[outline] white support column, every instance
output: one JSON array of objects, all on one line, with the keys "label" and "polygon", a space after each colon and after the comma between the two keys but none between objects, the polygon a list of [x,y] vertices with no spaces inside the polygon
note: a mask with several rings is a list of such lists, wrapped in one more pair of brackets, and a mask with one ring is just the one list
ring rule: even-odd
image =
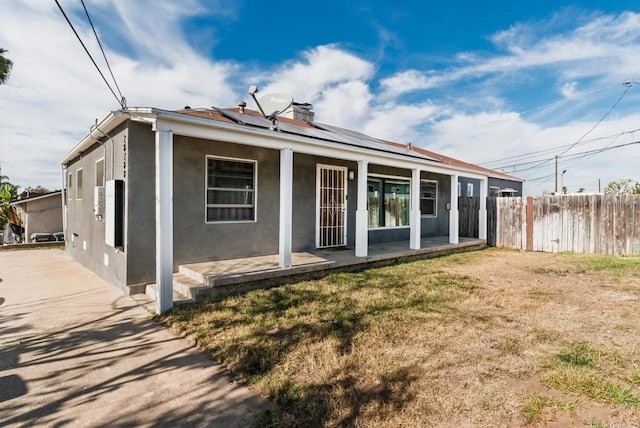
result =
[{"label": "white support column", "polygon": [[156,282],[157,288],[156,311],[157,315],[173,308],[173,133],[169,130],[161,130],[155,129],[155,143],[156,169],[155,173],[156,183],[155,189],[156,209]]},{"label": "white support column", "polygon": [[479,213],[478,217],[479,225],[479,234],[478,238],[486,240],[487,238],[487,212],[486,205],[488,193],[488,180],[483,178],[480,182],[480,190]]},{"label": "white support column", "polygon": [[285,148],[280,151],[280,203],[279,226],[279,268],[289,268],[292,264],[292,212],[293,164],[293,151],[289,148]]},{"label": "white support column", "polygon": [[449,241],[451,244],[455,244],[459,243],[459,222],[458,199],[457,183],[459,178],[457,174],[455,174],[450,176],[451,180],[450,191],[450,203],[451,207],[449,217]]},{"label": "white support column", "polygon": [[410,249],[420,249],[421,233],[421,222],[420,199],[420,169],[415,167],[412,171],[411,192],[410,230]]},{"label": "white support column", "polygon": [[363,160],[358,161],[357,192],[356,228],[355,256],[360,257],[368,257],[368,212],[367,208],[368,190],[367,184],[368,166],[368,161]]}]

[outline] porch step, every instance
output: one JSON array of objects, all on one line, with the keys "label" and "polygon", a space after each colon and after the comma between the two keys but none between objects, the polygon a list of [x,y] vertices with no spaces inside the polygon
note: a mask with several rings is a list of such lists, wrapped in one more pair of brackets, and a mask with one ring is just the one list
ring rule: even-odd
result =
[{"label": "porch step", "polygon": [[[145,288],[145,296],[149,298],[151,306],[155,306],[152,304],[157,301],[157,284],[153,283],[154,284],[147,284]],[[173,301],[174,305],[179,305],[193,303],[192,299],[179,292],[174,289],[173,294]]]},{"label": "porch step", "polygon": [[202,281],[186,275],[180,272],[173,274],[173,290],[186,296],[194,302],[198,302],[208,297],[211,287],[207,284],[206,279]]},{"label": "porch step", "polygon": [[[176,305],[193,303],[201,301],[209,296],[210,287],[206,285],[180,273],[174,273],[173,278],[173,300]],[[157,284],[153,283],[154,284],[148,284],[145,289],[145,294],[155,301],[157,298]]]}]

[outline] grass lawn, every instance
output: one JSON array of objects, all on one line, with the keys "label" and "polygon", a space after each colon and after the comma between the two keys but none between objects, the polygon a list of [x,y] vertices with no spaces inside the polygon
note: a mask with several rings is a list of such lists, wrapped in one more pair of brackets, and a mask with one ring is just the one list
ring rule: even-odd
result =
[{"label": "grass lawn", "polygon": [[324,279],[253,292],[174,309],[164,319],[274,402],[274,410],[262,417],[261,426],[351,426],[376,427],[553,425],[558,426],[638,426],[640,419],[640,258],[532,253],[491,249],[353,273],[332,274]]}]

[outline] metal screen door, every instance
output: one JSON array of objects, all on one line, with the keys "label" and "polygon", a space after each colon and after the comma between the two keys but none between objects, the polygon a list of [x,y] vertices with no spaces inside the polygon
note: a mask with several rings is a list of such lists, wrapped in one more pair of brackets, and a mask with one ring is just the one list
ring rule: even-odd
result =
[{"label": "metal screen door", "polygon": [[346,192],[347,168],[327,165],[318,165],[317,170],[317,217],[316,244],[318,248],[342,246],[346,245]]}]

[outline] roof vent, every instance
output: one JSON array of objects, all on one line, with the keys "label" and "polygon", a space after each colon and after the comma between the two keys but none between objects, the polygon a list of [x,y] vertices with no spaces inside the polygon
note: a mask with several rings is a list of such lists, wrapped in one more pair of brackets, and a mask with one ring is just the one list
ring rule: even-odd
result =
[{"label": "roof vent", "polygon": [[291,106],[282,113],[281,116],[292,119],[310,122],[313,122],[315,113],[312,110],[313,106],[309,103],[298,103],[294,102]]},{"label": "roof vent", "polygon": [[238,112],[244,114],[245,112],[245,108],[247,104],[246,102],[242,101],[238,103]]}]

